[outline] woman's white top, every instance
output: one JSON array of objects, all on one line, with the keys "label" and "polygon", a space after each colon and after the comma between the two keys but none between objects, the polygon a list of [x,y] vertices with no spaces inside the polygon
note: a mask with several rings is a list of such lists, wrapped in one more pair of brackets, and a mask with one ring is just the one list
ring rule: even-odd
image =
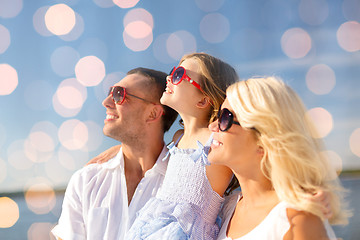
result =
[{"label": "woman's white top", "polygon": [[[240,238],[234,240],[276,240],[283,239],[284,235],[289,231],[290,225],[288,218],[286,208],[293,208],[288,203],[284,202],[279,202],[270,212],[261,223],[248,233]],[[241,197],[241,193],[236,193],[238,194],[233,194],[227,198],[221,213],[222,220],[221,229],[218,236],[218,240],[233,240],[225,235],[226,234],[229,222],[234,212],[237,203]],[[329,239],[333,240],[337,239],[331,227],[327,221],[323,222],[327,232]]]}]

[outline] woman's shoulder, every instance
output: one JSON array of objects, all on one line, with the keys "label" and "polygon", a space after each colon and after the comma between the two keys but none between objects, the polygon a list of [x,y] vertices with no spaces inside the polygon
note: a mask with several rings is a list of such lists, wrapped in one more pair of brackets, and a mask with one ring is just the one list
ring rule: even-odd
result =
[{"label": "woman's shoulder", "polygon": [[288,220],[290,225],[290,229],[284,237],[284,240],[293,239],[328,239],[327,231],[322,220],[317,216],[311,213],[294,209],[295,208],[288,207],[286,210]]}]

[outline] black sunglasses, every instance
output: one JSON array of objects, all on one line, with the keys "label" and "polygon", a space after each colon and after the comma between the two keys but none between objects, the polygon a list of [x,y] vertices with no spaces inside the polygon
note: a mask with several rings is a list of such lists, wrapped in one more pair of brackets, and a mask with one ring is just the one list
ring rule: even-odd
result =
[{"label": "black sunglasses", "polygon": [[112,99],[115,104],[121,105],[124,101],[126,96],[128,95],[133,97],[144,101],[155,105],[157,104],[152,102],[137,96],[133,95],[129,93],[127,93],[125,88],[120,86],[111,86],[109,90],[108,97],[111,93],[112,97]]},{"label": "black sunglasses", "polygon": [[[218,127],[220,131],[224,132],[231,128],[232,125],[235,124],[241,126],[239,122],[235,121],[234,120],[234,116],[232,112],[226,108],[223,108],[223,109],[219,109],[218,114]],[[221,106],[219,107],[221,108]]]},{"label": "black sunglasses", "polygon": [[[229,109],[225,108],[221,109],[221,106],[220,106],[217,117],[218,119],[218,127],[220,131],[224,132],[231,128],[233,124],[235,124],[241,126],[239,122],[235,121],[234,120],[234,115]],[[256,128],[253,127],[249,129],[251,129],[261,134]]]},{"label": "black sunglasses", "polygon": [[168,77],[173,85],[177,85],[181,83],[181,81],[185,79],[186,80],[188,81],[197,88],[201,91],[203,91],[202,90],[199,84],[192,80],[186,73],[186,71],[184,67],[180,66],[176,68],[174,67],[169,74],[169,76]]}]

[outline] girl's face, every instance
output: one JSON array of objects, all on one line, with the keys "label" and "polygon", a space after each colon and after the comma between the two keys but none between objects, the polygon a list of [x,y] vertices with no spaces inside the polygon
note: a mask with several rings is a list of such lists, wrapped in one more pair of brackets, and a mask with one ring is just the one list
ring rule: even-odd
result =
[{"label": "girl's face", "polygon": [[[168,76],[167,83],[167,87],[160,100],[161,103],[170,107],[174,109],[179,112],[183,111],[187,111],[190,107],[195,105],[199,98],[204,96],[202,92],[187,80],[183,79],[180,83],[176,85],[172,84]],[[195,81],[196,83],[200,84],[200,80],[199,67],[197,61],[194,59],[187,59],[182,62],[180,66],[184,67],[186,71],[186,75],[191,78],[191,80]]]},{"label": "girl's face", "polygon": [[[253,164],[257,162],[258,165],[262,156],[257,145],[256,137],[253,130],[248,129],[244,128],[239,125],[234,124],[227,130],[223,132],[219,130],[218,125],[219,118],[218,120],[214,122],[209,125],[209,129],[214,133],[213,137],[213,141],[211,145],[211,150],[208,156],[209,161],[214,164],[219,164],[227,166],[232,169],[248,169],[255,166]],[[227,97],[222,105],[222,109],[226,108],[233,113],[234,121],[238,121],[233,110],[230,105]],[[257,158],[259,161],[256,161]]]}]

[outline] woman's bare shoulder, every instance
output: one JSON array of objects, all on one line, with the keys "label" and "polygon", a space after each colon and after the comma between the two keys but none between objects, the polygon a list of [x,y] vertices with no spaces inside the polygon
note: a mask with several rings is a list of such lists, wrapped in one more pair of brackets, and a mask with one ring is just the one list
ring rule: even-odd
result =
[{"label": "woman's bare shoulder", "polygon": [[290,240],[295,239],[302,240],[302,239],[306,240],[319,239],[323,240],[328,239],[327,235],[326,230],[322,221],[319,217],[313,214],[304,211],[300,211],[290,208],[287,209],[287,214],[290,225],[290,229],[284,237],[284,240]]}]

